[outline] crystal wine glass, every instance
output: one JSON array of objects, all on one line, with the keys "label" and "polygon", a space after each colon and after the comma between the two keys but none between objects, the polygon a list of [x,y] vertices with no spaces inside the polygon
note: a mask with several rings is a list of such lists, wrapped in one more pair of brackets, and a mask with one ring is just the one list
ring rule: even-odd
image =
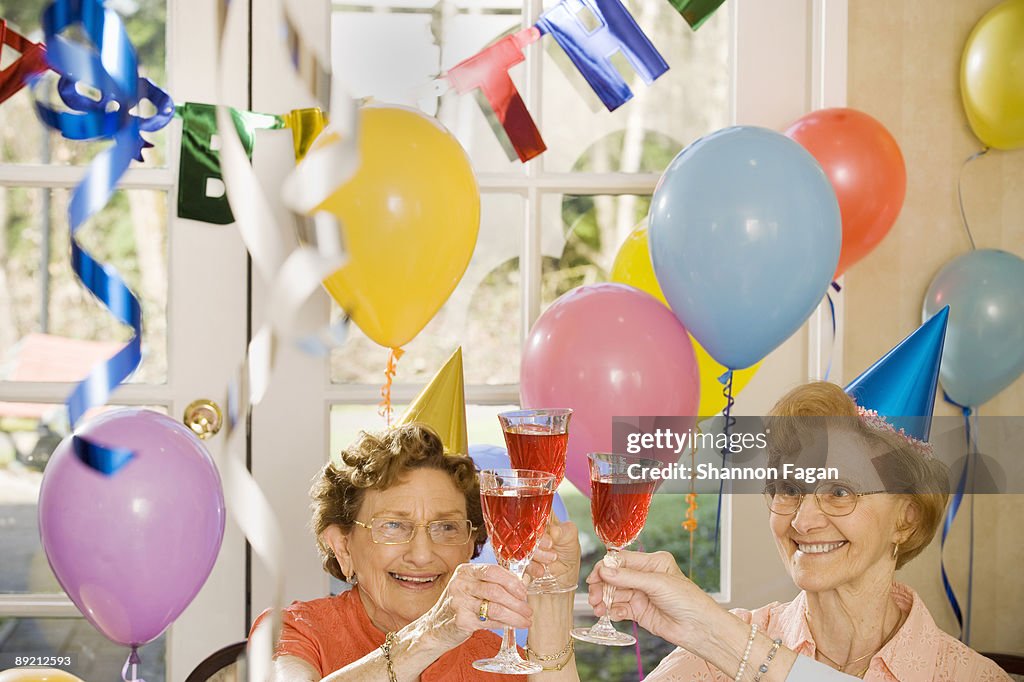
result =
[{"label": "crystal wine glass", "polygon": [[[498,417],[502,427],[512,467],[544,471],[556,477],[556,487],[561,484],[565,473],[569,421],[573,411],[568,408],[520,410],[500,413]],[[574,592],[578,585],[561,585],[545,566],[543,575],[531,582],[527,591],[532,594]]]},{"label": "crystal wine glass", "polygon": [[[530,563],[551,511],[556,479],[552,474],[543,471],[520,469],[495,469],[480,471],[480,484],[483,514],[488,535],[499,563],[521,579],[526,567]],[[516,648],[513,628],[505,626],[501,649],[494,658],[473,661],[473,667],[482,671],[506,674],[534,674],[542,672],[543,668],[539,664],[522,659]]]},{"label": "crystal wine glass", "polygon": [[[603,560],[606,565],[618,567],[622,564],[617,552],[634,541],[643,529],[657,482],[650,475],[651,470],[660,466],[656,461],[608,453],[590,453],[588,457],[592,487],[591,508],[593,522],[597,535],[606,546],[607,552]],[[612,625],[609,615],[615,590],[615,586],[605,585],[603,595],[606,612],[593,627],[574,628],[571,633],[574,638],[596,644],[628,647],[637,641],[633,636],[617,631]]]}]

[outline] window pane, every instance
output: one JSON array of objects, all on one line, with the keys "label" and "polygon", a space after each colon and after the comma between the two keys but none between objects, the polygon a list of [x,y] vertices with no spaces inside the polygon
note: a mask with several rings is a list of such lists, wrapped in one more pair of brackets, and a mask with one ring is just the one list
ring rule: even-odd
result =
[{"label": "window pane", "polygon": [[[647,160],[652,133],[677,141],[668,160],[686,143],[729,124],[730,80],[729,49],[730,22],[728,8],[721,9],[697,31],[693,31],[671,5],[663,0],[633,0],[627,4],[636,21],[671,67],[649,87],[627,65],[623,76],[635,96],[614,112],[607,111],[562,50],[550,37],[544,39],[541,131],[548,145],[548,151],[542,156],[545,170],[560,172],[576,170],[579,157],[602,141],[611,146],[607,151],[595,155],[591,170],[633,172],[645,170],[662,171],[665,163],[650,169]],[[597,114],[590,104],[597,104]]]},{"label": "window pane", "polygon": [[[406,352],[398,363],[397,383],[424,382],[431,378],[459,345],[463,346],[466,384],[498,384],[518,382],[520,349],[519,345],[520,327],[519,255],[522,249],[523,215],[523,200],[515,195],[484,194],[482,198],[480,231],[476,247],[466,273],[448,301],[418,336],[405,347]],[[332,381],[339,383],[357,383],[382,384],[388,351],[369,340],[355,325],[351,325],[349,336],[343,346],[332,352]]]},{"label": "window pane", "polygon": [[[66,410],[62,404],[0,402],[0,534],[3,538],[3,550],[0,554],[0,593],[58,593],[62,591],[50,568],[41,544],[38,529],[38,497],[44,470],[55,448],[68,432]],[[159,406],[146,407],[166,414],[166,408]]]},{"label": "window pane", "polygon": [[[509,161],[472,94],[460,96],[452,90],[440,98],[418,92],[442,72],[476,53],[507,32],[521,28],[521,10],[519,0],[491,1],[482,6],[475,2],[457,4],[447,0],[423,2],[412,0],[398,3],[375,1],[364,3],[336,4],[332,19],[332,67],[355,97],[370,97],[380,102],[419,106],[428,114],[437,117],[458,139],[469,155],[476,171],[523,171],[519,161]],[[525,94],[525,67],[521,63],[509,71],[519,90]]]},{"label": "window pane", "polygon": [[[37,118],[35,105],[27,87],[0,106],[0,162],[72,164],[86,164],[100,151],[110,145],[106,142],[85,142],[64,140],[58,133],[48,131]],[[112,4],[121,17],[138,55],[140,75],[147,77],[163,89],[167,89],[165,48],[166,0],[133,0]],[[42,42],[41,13],[51,0],[0,0],[0,13],[17,32],[35,42]],[[158,167],[166,165],[166,128],[156,133],[146,133],[146,138],[156,146],[144,152],[145,163],[134,162],[135,166]],[[141,111],[146,116],[153,114],[151,109]],[[53,97],[49,102],[59,102],[59,97]]]},{"label": "window pane", "polygon": [[[60,668],[84,680],[120,680],[122,668],[130,650],[110,642],[84,619],[68,618],[0,618],[0,658],[5,665],[14,656],[71,657],[71,664]],[[142,664],[138,668],[139,678],[151,682],[163,682],[166,678],[165,670],[166,634],[139,649]]]},{"label": "window pane", "polygon": [[[85,377],[95,362],[109,357],[131,337],[131,329],[120,324],[75,277],[70,264],[67,206],[71,192],[64,190],[0,187],[0,215],[4,221],[0,250],[0,379],[14,381],[76,381]],[[116,268],[143,305],[143,361],[130,382],[159,383],[166,381],[167,199],[167,192],[132,190],[116,192],[107,206],[79,231],[81,245],[97,259]]]},{"label": "window pane", "polygon": [[639,222],[647,215],[650,199],[648,195],[569,195],[551,194],[543,197],[541,207],[542,253],[544,257],[542,268],[543,285],[541,306],[545,307],[557,298],[577,286],[606,281],[620,245]]}]

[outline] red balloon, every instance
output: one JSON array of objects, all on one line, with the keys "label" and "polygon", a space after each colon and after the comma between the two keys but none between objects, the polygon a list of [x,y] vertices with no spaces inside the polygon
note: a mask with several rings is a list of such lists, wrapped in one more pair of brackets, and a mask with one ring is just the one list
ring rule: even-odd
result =
[{"label": "red balloon", "polygon": [[[523,408],[568,407],[574,410],[569,430],[566,478],[589,498],[591,490],[588,452],[612,452],[612,421],[614,416],[677,416],[689,418],[689,427],[696,418],[699,400],[699,371],[688,333],[669,308],[647,293],[623,284],[600,283],[578,287],[561,296],[535,321],[523,352],[520,379],[521,401]],[[680,453],[650,451],[637,456],[669,462],[679,461]]]},{"label": "red balloon", "polygon": [[894,223],[903,205],[906,188],[906,173],[903,156],[895,139],[881,123],[865,113],[850,108],[834,108],[815,111],[800,118],[784,133],[807,149],[823,168],[835,191],[840,207],[843,233],[841,254],[834,278],[838,277],[871,251],[886,235]]}]

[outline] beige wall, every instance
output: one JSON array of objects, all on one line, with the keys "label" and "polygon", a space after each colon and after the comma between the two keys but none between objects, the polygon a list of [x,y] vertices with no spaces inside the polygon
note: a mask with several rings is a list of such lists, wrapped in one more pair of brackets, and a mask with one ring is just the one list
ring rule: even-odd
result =
[{"label": "beige wall", "polygon": [[[896,137],[906,158],[908,189],[905,207],[891,233],[873,253],[850,270],[837,302],[844,319],[844,332],[837,345],[835,381],[850,380],[920,324],[922,300],[930,280],[944,263],[969,248],[956,201],[956,178],[963,160],[981,147],[967,126],[959,97],[959,58],[971,27],[996,0],[852,0],[849,4],[847,104],[879,118]],[[977,498],[972,632],[971,645],[978,650],[1024,653],[1024,496]],[[968,166],[964,178],[965,207],[979,247],[1001,248],[1024,256],[1024,152],[993,152]],[[767,509],[755,496],[735,496],[732,501],[731,540],[728,544],[731,591],[727,605],[749,607],[792,598],[796,590],[783,567],[767,527]],[[806,326],[767,358],[737,402],[737,414],[763,414],[783,392],[807,379],[808,332]],[[793,74],[793,90],[761,99],[762,105],[740,113],[738,122],[758,124],[780,129],[810,109],[809,61],[780,66]],[[899,573],[898,578],[918,589],[940,627],[956,635],[957,626],[942,589],[939,571],[938,540]],[[962,604],[966,595],[967,502],[946,545],[947,569]],[[987,415],[1024,415],[1024,381],[1019,380],[981,410]],[[772,8],[799,9],[796,0],[781,1]],[[936,414],[957,414],[947,406],[939,404]]]},{"label": "beige wall", "polygon": [[[957,175],[964,160],[981,146],[967,125],[959,94],[959,64],[963,46],[975,22],[998,2],[994,0],[856,0],[849,3],[848,105],[875,116],[894,134],[905,156],[908,178],[906,202],[897,224],[881,245],[846,276],[845,361],[848,379],[870,364],[919,323],[923,298],[930,280],[944,263],[970,248],[960,220],[956,194]],[[978,650],[1024,651],[1024,496],[977,498],[974,599],[971,645]],[[1024,256],[1024,150],[992,153],[968,165],[964,175],[965,210],[978,247],[999,248]],[[956,624],[944,596],[939,575],[938,540],[898,576],[919,590],[940,626],[956,634]],[[967,507],[963,507],[953,535],[946,545],[947,566],[962,602],[966,592]],[[986,415],[1024,415],[1024,380],[1019,380],[981,409]],[[938,405],[936,414],[957,414],[946,405]]]}]

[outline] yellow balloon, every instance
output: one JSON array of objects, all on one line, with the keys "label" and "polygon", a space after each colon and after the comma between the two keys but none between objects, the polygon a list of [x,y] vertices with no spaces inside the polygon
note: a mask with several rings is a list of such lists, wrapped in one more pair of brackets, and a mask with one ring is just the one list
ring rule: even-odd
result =
[{"label": "yellow balloon", "polygon": [[986,13],[973,29],[966,43],[961,62],[961,93],[968,120],[974,133],[986,146],[1001,149],[1012,149],[1024,146],[1024,0],[1006,0]]},{"label": "yellow balloon", "polygon": [[411,109],[392,106],[371,106],[360,109],[359,134],[360,166],[355,175],[318,208],[333,213],[342,223],[348,262],[324,281],[325,288],[369,338],[384,346],[398,349],[414,338],[444,304],[465,272],[476,244],[480,219],[480,195],[468,157],[456,139],[437,120]]},{"label": "yellow balloon", "polygon": [[[648,230],[646,219],[627,237],[617,253],[610,276],[612,281],[629,285],[647,292],[667,306],[667,302],[657,281],[649,251]],[[700,390],[699,417],[712,416],[719,413],[725,408],[727,401],[723,394],[723,386],[717,379],[728,369],[710,357],[707,351],[691,336],[700,372]],[[751,367],[733,372],[733,396],[738,394],[755,374],[760,362]]]},{"label": "yellow balloon", "polygon": [[83,682],[80,678],[58,669],[46,668],[16,668],[0,672],[0,682]]}]

